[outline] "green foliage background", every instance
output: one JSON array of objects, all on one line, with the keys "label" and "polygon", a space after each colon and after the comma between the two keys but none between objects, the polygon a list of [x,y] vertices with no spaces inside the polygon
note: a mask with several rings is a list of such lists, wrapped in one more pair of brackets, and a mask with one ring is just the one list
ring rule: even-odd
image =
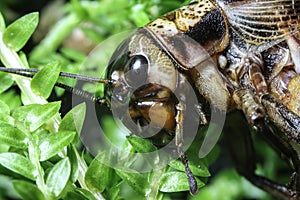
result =
[{"label": "green foliage background", "polygon": [[[3,66],[11,68],[41,68],[41,72],[30,82],[19,77],[0,72],[0,199],[135,199],[206,199],[269,199],[268,195],[255,187],[235,172],[221,140],[220,143],[208,157],[202,160],[197,160],[197,144],[194,144],[188,152],[191,164],[194,168],[193,172],[197,176],[200,186],[204,186],[195,197],[189,196],[187,181],[179,161],[175,161],[164,169],[146,174],[130,173],[120,170],[115,170],[102,164],[99,160],[107,158],[102,153],[95,159],[82,147],[79,138],[86,110],[84,102],[73,108],[65,102],[66,96],[63,91],[56,88],[53,94],[52,89],[60,71],[65,71],[75,73],[82,73],[81,65],[87,61],[88,52],[111,36],[122,32],[140,27],[164,13],[186,4],[188,0],[150,0],[146,1],[134,0],[115,0],[82,1],[74,0],[66,2],[62,1],[44,1],[37,10],[31,7],[37,1],[3,0],[0,4],[0,10],[3,17],[0,18],[0,57]],[[286,166],[268,146],[259,138],[254,137],[259,156],[258,172],[272,178],[281,179],[279,170],[286,170]],[[144,140],[140,140],[134,137],[130,137],[124,148],[129,148],[133,151],[146,150],[140,147],[156,148]],[[113,122],[108,118],[104,124],[109,132],[117,132]],[[113,50],[120,41],[108,40],[103,47]],[[90,68],[96,67],[101,69],[109,57],[102,63],[95,64],[92,59],[88,58],[91,64]],[[75,85],[74,81],[66,80],[60,80],[70,85]],[[212,177],[206,185],[209,176],[208,167],[212,173]],[[85,90],[91,90],[91,85],[84,85]],[[96,93],[101,96],[102,92],[101,87]],[[116,136],[115,140],[119,141],[123,138]],[[201,130],[199,136],[201,142]],[[80,37],[76,37],[77,32]]]}]

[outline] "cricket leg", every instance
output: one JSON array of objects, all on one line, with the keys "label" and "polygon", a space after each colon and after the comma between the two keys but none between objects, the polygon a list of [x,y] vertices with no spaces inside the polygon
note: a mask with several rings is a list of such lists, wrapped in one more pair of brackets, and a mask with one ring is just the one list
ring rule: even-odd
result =
[{"label": "cricket leg", "polygon": [[[253,184],[262,189],[266,191],[274,197],[286,200],[291,199],[296,200],[300,198],[298,193],[288,188],[287,186],[279,184],[265,177],[256,175],[255,173],[256,167],[256,158],[254,149],[247,121],[242,117],[240,113],[235,113],[229,115],[226,120],[226,125],[224,129],[226,142],[231,154],[238,173],[246,178]],[[239,123],[232,124],[231,121],[238,121]]]}]

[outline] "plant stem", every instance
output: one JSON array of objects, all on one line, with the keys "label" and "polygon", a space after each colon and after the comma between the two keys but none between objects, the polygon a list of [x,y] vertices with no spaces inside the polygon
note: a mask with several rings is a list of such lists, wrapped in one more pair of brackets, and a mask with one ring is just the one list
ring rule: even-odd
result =
[{"label": "plant stem", "polygon": [[46,200],[51,200],[51,198],[48,192],[47,187],[45,183],[44,176],[44,171],[40,164],[39,159],[39,150],[34,139],[29,132],[28,134],[27,134],[30,138],[28,146],[29,158],[31,162],[35,165],[37,171],[37,175],[36,184],[40,191],[43,193]]}]

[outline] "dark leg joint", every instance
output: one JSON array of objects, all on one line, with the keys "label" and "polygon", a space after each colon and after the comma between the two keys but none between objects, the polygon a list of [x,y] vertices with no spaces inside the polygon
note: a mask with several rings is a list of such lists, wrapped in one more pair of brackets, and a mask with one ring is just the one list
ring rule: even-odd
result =
[{"label": "dark leg joint", "polygon": [[272,195],[272,196],[285,200],[300,200],[300,198],[299,193],[293,190],[289,189],[286,186],[278,184],[264,177],[256,175],[253,175],[245,177],[255,185],[260,188],[266,191]]}]

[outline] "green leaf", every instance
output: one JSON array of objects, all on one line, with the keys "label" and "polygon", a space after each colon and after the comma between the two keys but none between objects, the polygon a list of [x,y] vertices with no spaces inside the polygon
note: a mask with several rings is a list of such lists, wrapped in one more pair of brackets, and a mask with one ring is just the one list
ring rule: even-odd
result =
[{"label": "green leaf", "polygon": [[79,193],[74,191],[69,191],[71,192],[68,192],[64,198],[64,199],[77,200],[88,200],[90,199],[85,196]]},{"label": "green leaf", "polygon": [[93,160],[88,168],[86,173],[85,176],[85,182],[89,189],[93,191],[96,191],[102,193],[107,186],[109,185],[110,181],[112,178],[112,169],[109,167],[103,164],[102,163],[100,160],[107,159],[105,155],[106,154],[102,154],[104,155],[98,156]]},{"label": "green leaf", "polygon": [[71,183],[75,183],[77,180],[79,173],[79,164],[76,154],[76,147],[75,149],[74,145],[69,145],[67,151],[67,155],[69,158],[71,166],[71,172],[70,177]]},{"label": "green leaf", "polygon": [[31,82],[31,87],[32,89],[35,93],[36,94],[43,97],[47,99],[50,95],[57,80],[59,76],[61,69],[61,68],[58,62],[53,62],[51,63],[50,63],[40,70],[33,78]]},{"label": "green leaf", "polygon": [[64,147],[65,147],[71,143],[76,133],[75,132],[65,131],[63,132],[54,133],[47,135],[49,136],[45,137],[39,141],[40,157],[40,161],[44,161],[52,157],[62,151]]},{"label": "green leaf", "polygon": [[81,103],[70,110],[64,117],[61,122],[59,127],[59,131],[73,131],[78,133],[78,136],[80,133],[84,122],[86,111],[86,105],[85,103]]},{"label": "green leaf", "polygon": [[[0,102],[0,124],[8,124],[12,125],[14,124],[14,120],[10,115],[10,109],[8,105],[4,102],[1,99]],[[1,132],[0,130],[0,134],[3,134]],[[0,136],[1,138],[1,135]]]},{"label": "green leaf", "polygon": [[77,192],[89,200],[96,200],[96,199],[93,194],[89,191],[81,188],[77,188],[76,191]]},{"label": "green leaf", "polygon": [[13,181],[13,186],[14,188],[22,198],[22,199],[31,200],[43,200],[45,199],[42,193],[37,187],[36,185],[28,182],[26,181],[17,180]]},{"label": "green leaf", "polygon": [[1,114],[0,112],[0,123],[5,124],[14,125],[15,120],[11,116],[6,114]]},{"label": "green leaf", "polygon": [[60,106],[61,102],[52,102],[43,105],[39,104],[33,104],[24,106],[19,108],[14,111],[12,116],[20,123],[32,132],[34,131],[49,120],[50,119],[59,111]]},{"label": "green leaf", "polygon": [[0,31],[3,32],[4,31],[6,26],[5,27],[5,22],[2,14],[1,13],[0,11]]},{"label": "green leaf", "polygon": [[[186,174],[182,172],[177,172],[174,171],[170,172],[164,173],[161,179],[160,187],[160,191],[163,192],[174,192],[187,191],[189,190],[189,186]],[[203,182],[196,178],[198,186],[199,189],[205,185]]]},{"label": "green leaf", "polygon": [[115,185],[111,187],[110,187],[107,192],[108,199],[118,199],[118,198],[120,195],[120,187],[119,185]]},{"label": "green leaf", "polygon": [[20,106],[21,104],[21,100],[19,95],[13,90],[8,90],[8,91],[1,94],[0,96],[0,100],[1,100],[7,104],[9,106],[10,110],[12,110]]},{"label": "green leaf", "polygon": [[109,117],[104,117],[103,121],[103,125],[100,127],[102,127],[106,138],[114,145],[119,147],[123,146],[125,142],[127,142],[125,134],[121,134],[121,130],[118,127],[115,120],[113,118]]},{"label": "green leaf", "polygon": [[18,129],[8,124],[4,125],[0,125],[0,143],[2,143],[18,148],[26,148],[27,146],[27,141],[26,134],[21,131]]},{"label": "green leaf", "polygon": [[0,94],[5,91],[9,88],[11,87],[14,82],[14,81],[11,75],[7,73],[3,72],[0,72],[0,83],[1,81],[0,88]]},{"label": "green leaf", "polygon": [[0,100],[0,114],[2,114],[9,115],[10,113],[10,109],[8,105],[4,102]]},{"label": "green leaf", "polygon": [[96,200],[96,199],[93,194],[89,191],[84,189],[78,188],[77,187],[74,191],[68,192],[65,198],[63,199],[78,200]]},{"label": "green leaf", "polygon": [[241,199],[274,199],[274,197],[266,197],[266,193],[249,183],[246,179],[237,174],[236,170],[232,169],[222,170],[211,180],[210,184],[201,189],[199,193],[189,200],[203,200],[201,199],[209,200],[213,200],[218,199],[218,200]]},{"label": "green leaf", "polygon": [[136,191],[141,194],[144,195],[146,194],[146,190],[150,189],[148,188],[150,187],[146,177],[142,175],[142,174],[138,172],[133,170],[130,172],[128,172],[128,169],[124,170],[124,171],[119,169],[117,170],[116,171],[117,175],[121,177],[122,179],[123,180]]},{"label": "green leaf", "polygon": [[68,158],[67,157],[63,159],[56,164],[54,166],[50,171],[47,178],[46,183],[47,188],[50,193],[55,197],[58,197],[61,193],[65,187],[69,179],[70,174],[71,170],[71,166]]},{"label": "green leaf", "polygon": [[135,136],[129,136],[127,137],[126,137],[129,142],[137,152],[142,153],[152,152],[157,150],[157,148],[149,141],[145,139]]},{"label": "green leaf", "polygon": [[24,67],[29,68],[29,65],[26,54],[24,52],[20,51],[19,54],[20,61],[23,63]]},{"label": "green leaf", "polygon": [[0,164],[7,168],[32,180],[35,180],[36,175],[36,171],[35,167],[28,159],[21,155],[16,153],[4,152],[6,153],[0,153]]},{"label": "green leaf", "polygon": [[39,17],[37,12],[35,12],[26,15],[20,18],[8,26],[5,30],[3,37],[4,42],[10,47],[14,49],[15,51],[19,51],[24,46],[31,36],[32,34],[35,30],[38,24],[38,17]]},{"label": "green leaf", "polygon": [[[189,163],[189,167],[191,170],[193,174],[193,175],[198,176],[205,177],[209,177],[210,175],[210,173],[208,169],[204,163],[200,165],[196,166],[191,163]],[[174,160],[169,163],[169,166],[180,171],[181,171],[185,172],[185,168],[181,161],[179,160]]]},{"label": "green leaf", "polygon": [[37,12],[35,12],[26,15],[20,18],[8,26],[5,31],[3,36],[3,40],[8,46],[12,48],[16,51],[19,51],[24,46],[31,36],[32,34],[35,30],[38,24],[38,17],[39,17]]}]

